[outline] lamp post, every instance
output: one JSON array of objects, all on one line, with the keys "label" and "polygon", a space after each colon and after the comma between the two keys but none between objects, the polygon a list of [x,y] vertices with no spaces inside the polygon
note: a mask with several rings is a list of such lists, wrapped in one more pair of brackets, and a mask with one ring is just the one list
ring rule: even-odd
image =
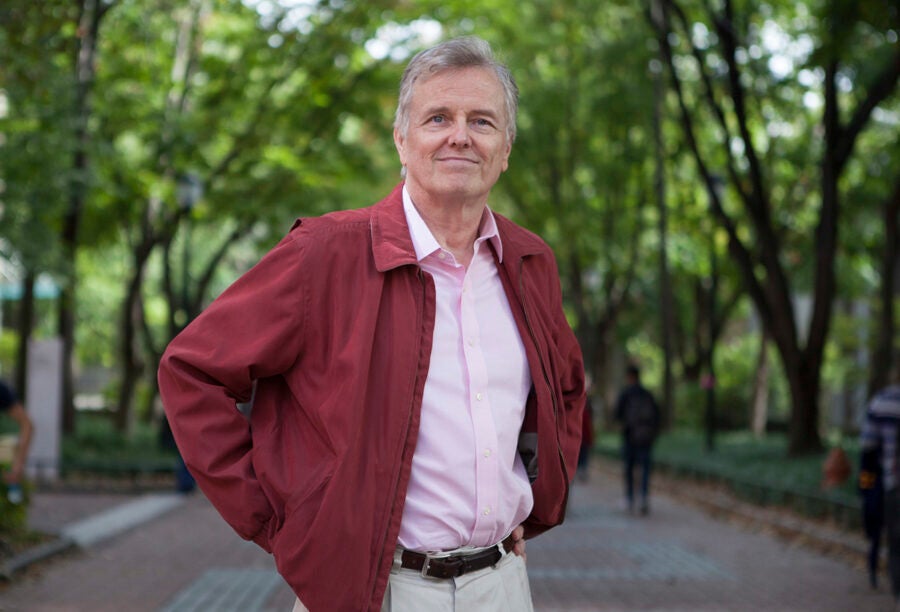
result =
[{"label": "lamp post", "polygon": [[189,285],[191,250],[192,218],[194,208],[203,195],[203,183],[195,173],[186,173],[178,176],[176,187],[176,198],[185,218],[184,229],[184,237],[182,245],[182,265],[180,306],[177,317],[179,326],[185,327],[193,316],[189,298]]}]

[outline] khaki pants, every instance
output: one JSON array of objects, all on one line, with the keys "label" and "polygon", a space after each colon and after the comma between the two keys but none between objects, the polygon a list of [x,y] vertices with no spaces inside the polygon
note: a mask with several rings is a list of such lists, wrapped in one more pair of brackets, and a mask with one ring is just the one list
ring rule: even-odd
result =
[{"label": "khaki pants", "polygon": [[[529,583],[524,560],[512,553],[506,553],[496,565],[452,579],[438,579],[423,577],[418,571],[399,568],[399,551],[389,578],[381,612],[420,612],[424,610],[431,612],[531,612],[533,608]],[[306,608],[297,600],[292,612],[307,612]]]}]

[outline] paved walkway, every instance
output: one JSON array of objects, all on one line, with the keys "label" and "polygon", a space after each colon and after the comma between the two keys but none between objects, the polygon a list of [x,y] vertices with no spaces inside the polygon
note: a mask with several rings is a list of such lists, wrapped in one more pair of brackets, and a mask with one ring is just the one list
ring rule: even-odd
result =
[{"label": "paved walkway", "polygon": [[[699,508],[662,493],[656,493],[649,517],[630,516],[618,509],[619,485],[613,471],[595,467],[589,483],[575,485],[566,524],[528,543],[528,562],[535,605],[537,611],[650,610],[681,611],[894,611],[894,605],[884,586],[873,593],[859,563],[851,563],[780,539],[769,532],[748,528],[745,523],[715,519]],[[71,538],[88,533],[91,537],[80,546],[17,573],[12,583],[0,587],[0,610],[29,612],[134,611],[268,611],[289,612],[295,598],[274,570],[272,559],[258,548],[237,538],[200,494],[174,501],[167,494],[137,497],[93,496],[40,493],[34,503],[35,521],[44,521],[43,529],[64,521]],[[98,524],[110,524],[107,537],[97,531]],[[140,524],[130,523],[128,516],[141,516]]]}]

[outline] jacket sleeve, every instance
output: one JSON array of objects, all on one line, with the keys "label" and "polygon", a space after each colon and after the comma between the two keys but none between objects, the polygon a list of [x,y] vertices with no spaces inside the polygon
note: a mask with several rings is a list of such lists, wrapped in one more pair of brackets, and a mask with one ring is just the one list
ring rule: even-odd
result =
[{"label": "jacket sleeve", "polygon": [[161,396],[167,417],[182,457],[201,488],[223,517],[238,534],[270,551],[269,539],[274,529],[272,508],[257,481],[252,462],[253,445],[249,423],[235,404],[250,401],[254,380],[282,373],[296,360],[302,345],[305,309],[303,270],[300,245],[289,234],[255,266],[232,285],[170,343],[161,359],[158,375]]},{"label": "jacket sleeve", "polygon": [[566,318],[563,308],[559,275],[553,257],[554,265],[552,272],[552,291],[549,295],[555,296],[555,305],[557,318],[556,327],[556,340],[560,363],[557,382],[562,393],[563,408],[558,425],[560,445],[568,474],[572,479],[576,471],[582,436],[583,411],[586,399],[585,376],[582,352],[576,336]]}]

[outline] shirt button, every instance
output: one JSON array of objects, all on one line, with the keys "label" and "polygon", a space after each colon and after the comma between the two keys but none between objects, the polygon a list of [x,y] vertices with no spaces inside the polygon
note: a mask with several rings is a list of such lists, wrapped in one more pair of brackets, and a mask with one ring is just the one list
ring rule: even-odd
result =
[{"label": "shirt button", "polygon": [[483,398],[483,394],[479,392],[480,393],[476,393],[476,400],[481,401]]},{"label": "shirt button", "polygon": [[493,509],[489,506],[485,508],[483,514],[486,516],[490,514],[492,510]]},{"label": "shirt button", "polygon": [[467,342],[467,343],[470,347],[475,345],[475,341],[473,339],[469,339]]},{"label": "shirt button", "polygon": [[440,251],[438,254],[438,258],[442,260],[446,259],[446,254],[444,251]]},{"label": "shirt button", "polygon": [[492,453],[491,449],[486,449],[483,454],[484,454],[485,459],[486,458],[490,457]]}]

